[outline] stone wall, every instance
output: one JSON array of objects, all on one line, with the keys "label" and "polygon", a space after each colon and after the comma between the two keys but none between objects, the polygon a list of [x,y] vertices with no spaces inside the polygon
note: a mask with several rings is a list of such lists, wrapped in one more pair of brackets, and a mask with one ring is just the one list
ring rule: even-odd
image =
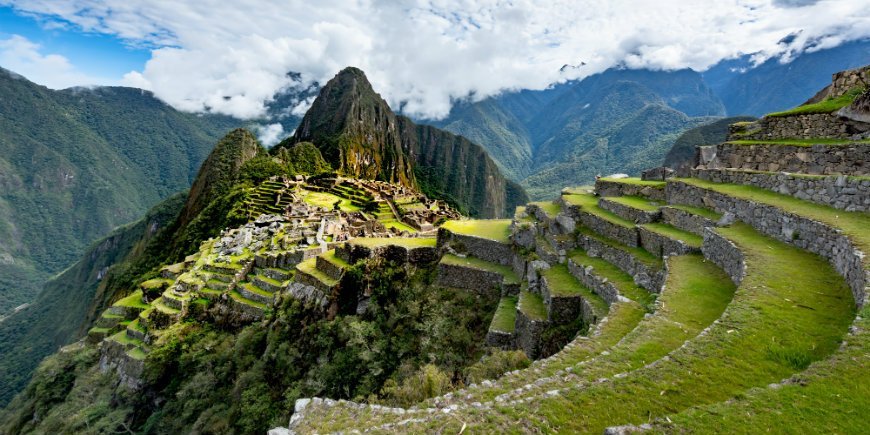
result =
[{"label": "stone wall", "polygon": [[497,294],[501,294],[501,285],[504,279],[502,275],[496,272],[486,271],[464,266],[441,263],[438,266],[438,270],[435,283],[439,286],[464,289],[474,291],[482,294],[491,292]]},{"label": "stone wall", "polygon": [[716,226],[716,222],[701,216],[697,215],[672,207],[661,207],[662,217],[662,221],[675,227],[695,234],[703,236],[705,227],[712,227]]},{"label": "stone wall", "polygon": [[838,230],[816,221],[786,212],[777,208],[727,196],[720,193],[678,182],[670,182],[667,187],[669,203],[678,203],[709,207],[721,212],[729,211],[739,219],[765,234],[827,258],[838,272],[843,276],[850,287],[857,306],[862,307],[867,302],[868,286],[870,282],[870,271],[865,270],[863,262],[864,253],[858,250],[847,237]]},{"label": "stone wall", "polygon": [[[550,285],[546,277],[542,276],[540,283],[540,291],[545,305],[547,309],[548,321],[552,324],[560,325],[569,323],[575,320],[577,317],[582,315],[583,319],[586,324],[594,323],[594,316],[591,309],[581,296],[577,295],[567,296],[563,296],[553,295],[550,289]],[[583,308],[586,304],[586,309]]]},{"label": "stone wall", "polygon": [[855,129],[851,123],[847,122],[834,113],[818,113],[816,114],[805,114],[785,116],[767,116],[756,122],[756,128],[746,133],[730,137],[729,140],[767,140],[824,138],[847,139],[861,131]]},{"label": "stone wall", "polygon": [[661,214],[659,210],[653,211],[642,210],[627,206],[618,202],[613,201],[606,198],[601,198],[599,201],[599,206],[603,209],[611,212],[621,217],[637,224],[642,224],[654,222],[659,220]]},{"label": "stone wall", "polygon": [[535,360],[540,353],[541,336],[547,325],[546,321],[533,320],[528,317],[520,310],[518,310],[515,325],[515,330],[516,344],[518,348],[523,350],[530,359]]},{"label": "stone wall", "polygon": [[742,251],[733,243],[711,228],[706,228],[703,234],[704,242],[701,248],[705,258],[713,262],[727,273],[734,284],[739,286],[745,274],[745,263]]},{"label": "stone wall", "polygon": [[698,249],[690,246],[682,241],[673,239],[642,227],[638,227],[638,231],[642,247],[649,252],[660,257],[665,257],[671,255],[683,255],[698,252]]},{"label": "stone wall", "polygon": [[639,260],[629,253],[606,244],[588,236],[580,235],[578,238],[579,246],[584,249],[589,256],[602,258],[633,277],[636,284],[654,293],[660,293],[664,284],[667,273],[665,269],[652,267]]},{"label": "stone wall", "polygon": [[700,169],[694,171],[694,176],[701,179],[721,183],[751,185],[848,211],[870,211],[870,179],[859,179],[842,175],[822,176],[806,176],[784,173],[765,173],[718,169]]},{"label": "stone wall", "polygon": [[619,291],[612,283],[605,278],[598,276],[592,266],[583,267],[572,260],[568,258],[567,266],[570,273],[585,286],[604,299],[609,305],[618,301]]},{"label": "stone wall", "polygon": [[772,145],[742,145],[723,143],[715,147],[712,152],[710,148],[704,147],[699,154],[699,167],[707,169],[722,169],[727,168],[771,172],[785,171],[795,173],[822,175],[840,174],[853,175],[870,175],[870,143],[856,143],[846,146],[839,146],[819,144],[810,146]]},{"label": "stone wall", "polygon": [[514,334],[502,331],[489,330],[485,339],[485,344],[490,347],[498,348],[504,350],[510,350],[515,348],[515,339]]},{"label": "stone wall", "polygon": [[635,184],[607,181],[598,179],[595,184],[595,193],[603,197],[620,196],[641,196],[656,200],[665,200],[664,189],[651,186],[644,186]]},{"label": "stone wall", "polygon": [[513,256],[513,251],[511,245],[479,237],[456,234],[449,231],[443,228],[439,228],[437,247],[443,247],[450,243],[456,250],[493,263],[505,265],[511,265]]},{"label": "stone wall", "polygon": [[638,247],[640,244],[637,228],[633,226],[629,227],[613,223],[598,216],[584,211],[576,206],[572,206],[570,210],[575,219],[583,225],[600,235],[631,247]]},{"label": "stone wall", "polygon": [[315,262],[316,260],[316,268],[331,278],[337,280],[341,278],[344,272],[344,269],[337,265],[327,260],[321,256],[317,256]]},{"label": "stone wall", "polygon": [[121,384],[133,389],[139,389],[142,385],[141,377],[144,370],[144,361],[130,357],[126,352],[126,347],[122,344],[114,340],[103,340],[101,347],[101,355],[99,363],[100,370],[104,373],[111,371],[116,372]]},{"label": "stone wall", "polygon": [[833,74],[832,83],[828,91],[828,97],[838,97],[848,92],[852,89],[860,86],[866,88],[870,87],[870,68],[866,67],[842,71]]}]

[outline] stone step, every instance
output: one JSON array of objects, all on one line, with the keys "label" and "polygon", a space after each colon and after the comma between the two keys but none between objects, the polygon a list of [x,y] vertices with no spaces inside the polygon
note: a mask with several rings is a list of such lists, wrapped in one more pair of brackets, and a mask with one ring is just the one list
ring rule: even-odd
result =
[{"label": "stone step", "polygon": [[630,222],[637,224],[645,224],[659,221],[661,217],[660,207],[665,203],[636,196],[621,196],[619,197],[604,197],[600,198],[598,203],[600,208],[610,212]]},{"label": "stone step", "polygon": [[515,348],[515,336],[518,296],[505,296],[500,299],[497,309],[494,314],[485,340],[487,346],[498,348],[506,350]]},{"label": "stone step", "polygon": [[325,294],[329,294],[334,287],[338,284],[338,280],[331,277],[318,270],[316,266],[316,256],[299,263],[296,267],[296,272],[293,281],[313,287]]},{"label": "stone step", "polygon": [[507,265],[511,264],[514,252],[510,238],[511,219],[486,219],[484,220],[454,220],[444,223],[438,231],[437,247],[451,246],[458,252],[494,263]]},{"label": "stone step", "polygon": [[268,306],[273,302],[275,295],[274,293],[263,289],[254,283],[247,282],[242,284],[237,289],[238,293],[242,295],[245,298]]},{"label": "stone step", "polygon": [[474,257],[461,257],[451,254],[445,254],[439,262],[436,280],[436,285],[447,287],[463,289],[478,292],[487,292],[494,291],[502,295],[517,295],[521,283],[520,279],[511,267],[493,263]]},{"label": "stone step", "polygon": [[526,291],[521,291],[518,298],[514,332],[516,341],[517,348],[523,350],[530,359],[536,359],[540,353],[541,343],[541,336],[548,325],[547,316],[547,310],[541,295]]},{"label": "stone step", "polygon": [[698,169],[693,171],[693,176],[705,180],[718,183],[749,185],[844,210],[849,211],[870,211],[870,180],[865,177],[852,177],[844,175],[815,175],[757,171],[731,168],[721,169]]},{"label": "stone step", "polygon": [[139,320],[137,319],[128,324],[126,329],[126,333],[127,337],[141,341],[145,340],[146,333],[146,329],[140,325]]},{"label": "stone step", "polygon": [[286,288],[289,283],[288,281],[278,281],[274,279],[268,277],[264,275],[252,275],[254,276],[249,276],[251,283],[260,289],[267,292],[271,294],[274,293],[280,292]]},{"label": "stone step", "polygon": [[681,205],[669,205],[662,208],[662,222],[703,237],[704,229],[705,228],[718,226],[719,219],[722,219],[722,215],[712,210],[706,208]]},{"label": "stone step", "polygon": [[582,225],[605,237],[616,241],[626,246],[635,247],[640,246],[639,234],[634,222],[626,220],[611,212],[603,209],[598,204],[598,197],[588,194],[563,194],[561,199],[565,204],[569,214],[578,225]]},{"label": "stone step", "polygon": [[700,252],[703,242],[703,238],[696,234],[682,230],[671,225],[663,223],[652,223],[639,226],[639,231],[641,242],[641,246],[646,250],[660,257],[664,257],[670,255],[682,255]]},{"label": "stone step", "polygon": [[345,270],[350,266],[346,261],[336,255],[336,250],[331,250],[315,258],[316,260],[316,268],[331,278],[339,281],[343,275]]},{"label": "stone step", "polygon": [[708,169],[720,169],[725,168],[769,172],[783,172],[816,175],[842,175],[863,176],[870,175],[870,142],[845,140],[834,143],[827,139],[811,140],[772,140],[768,141],[748,140],[736,140],[704,148],[700,154],[700,167]]},{"label": "stone step", "polygon": [[616,266],[601,258],[592,257],[580,248],[568,253],[567,267],[570,273],[579,281],[611,305],[619,301],[621,296],[639,304],[647,310],[651,312],[656,296],[634,282],[634,278]]},{"label": "stone step", "polygon": [[606,315],[608,308],[606,301],[600,296],[592,292],[572,275],[566,265],[559,264],[541,272],[540,291],[547,310],[547,320],[552,324],[558,325],[571,323],[579,317],[583,319],[584,325],[593,325]]},{"label": "stone step", "polygon": [[180,311],[184,308],[185,299],[183,299],[169,290],[163,294],[161,299],[163,303],[167,306]]},{"label": "stone step", "polygon": [[265,317],[265,313],[268,308],[265,304],[247,298],[237,291],[231,291],[229,294],[233,310],[236,311],[240,320],[248,322],[259,321]]},{"label": "stone step", "polygon": [[293,275],[292,271],[286,269],[275,267],[268,267],[264,268],[258,268],[254,270],[254,274],[262,275],[277,281],[287,281],[291,279]]},{"label": "stone step", "polygon": [[603,197],[624,196],[638,196],[647,198],[652,200],[665,201],[665,182],[661,181],[645,181],[638,178],[622,178],[618,179],[612,178],[598,178],[595,183],[595,193]]},{"label": "stone step", "polygon": [[111,313],[106,311],[97,320],[94,324],[95,327],[106,328],[110,329],[118,325],[121,321],[125,320],[125,317],[121,315]]},{"label": "stone step", "polygon": [[231,284],[232,283],[215,279],[211,279],[206,282],[204,287],[200,288],[200,293],[203,289],[207,288],[220,291],[229,289]]},{"label": "stone step", "polygon": [[225,283],[229,283],[233,281],[234,277],[232,274],[219,273],[215,272],[209,272],[207,276],[207,281],[215,280],[220,281]]},{"label": "stone step", "polygon": [[204,271],[227,275],[235,276],[235,275],[244,268],[240,265],[235,263],[208,263],[203,266]]},{"label": "stone step", "polygon": [[604,237],[582,226],[577,228],[578,236],[578,244],[589,256],[600,258],[613,265],[632,277],[637,284],[651,292],[656,293],[660,292],[666,277],[666,272],[661,258],[639,247],[630,247]]}]

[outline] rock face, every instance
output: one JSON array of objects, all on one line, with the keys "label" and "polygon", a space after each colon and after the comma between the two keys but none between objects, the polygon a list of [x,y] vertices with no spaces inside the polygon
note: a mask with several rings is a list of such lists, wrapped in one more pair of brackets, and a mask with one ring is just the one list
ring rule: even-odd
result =
[{"label": "rock face", "polygon": [[519,185],[506,179],[492,160],[481,147],[464,138],[430,126],[417,125],[409,119],[395,115],[387,104],[372,88],[362,71],[349,67],[340,72],[322,88],[320,94],[303,119],[293,138],[279,145],[279,149],[301,142],[312,142],[321,152],[326,160],[342,174],[358,178],[386,181],[417,189],[431,197],[447,199],[463,212],[480,217],[500,217],[509,215],[516,206],[527,202],[527,196]]},{"label": "rock face", "polygon": [[318,97],[305,115],[293,138],[294,143],[310,141],[317,146],[326,159],[343,173],[359,178],[380,180],[415,187],[416,183],[410,160],[403,150],[397,119],[385,101],[373,89],[362,71],[350,66],[340,72],[322,88]]}]

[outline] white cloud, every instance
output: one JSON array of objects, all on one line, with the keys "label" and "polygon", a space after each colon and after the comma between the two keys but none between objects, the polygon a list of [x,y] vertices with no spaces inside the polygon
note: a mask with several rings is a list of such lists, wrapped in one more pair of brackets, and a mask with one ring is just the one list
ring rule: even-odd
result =
[{"label": "white cloud", "polygon": [[[870,36],[870,0],[729,0],[725,1],[569,0],[391,0],[257,1],[253,0],[180,2],[168,0],[0,0],[22,11],[76,26],[86,31],[113,34],[138,45],[153,46],[152,56],[143,70],[129,73],[124,80],[127,84],[146,88],[176,107],[187,110],[211,110],[248,118],[264,114],[265,104],[278,89],[326,81],[348,64],[362,68],[390,104],[416,116],[443,117],[456,98],[482,98],[509,89],[540,89],[558,81],[585,76],[618,65],[658,69],[693,68],[701,71],[722,59],[758,52],[757,61],[784,54],[785,60],[804,50],[815,50]],[[302,72],[302,82],[294,82],[288,71]],[[790,33],[798,35],[788,43],[779,42]],[[585,66],[559,71],[564,64],[581,65]]]},{"label": "white cloud", "polygon": [[0,39],[0,66],[22,75],[32,81],[54,89],[61,89],[76,86],[101,85],[115,84],[114,80],[90,76],[79,71],[63,56],[56,54],[43,54],[39,45],[19,35],[13,35],[6,39]]},{"label": "white cloud", "polygon": [[264,146],[268,148],[273,146],[278,143],[283,139],[289,135],[284,132],[283,126],[279,123],[275,123],[267,125],[258,125],[256,128],[257,134],[260,141]]}]

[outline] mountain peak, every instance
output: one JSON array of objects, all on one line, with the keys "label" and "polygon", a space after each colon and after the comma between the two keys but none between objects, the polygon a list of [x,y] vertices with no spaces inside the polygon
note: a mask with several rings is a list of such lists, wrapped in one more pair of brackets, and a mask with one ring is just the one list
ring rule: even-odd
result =
[{"label": "mountain peak", "polygon": [[386,102],[375,92],[362,71],[354,67],[347,67],[341,71],[325,85],[304,117],[291,142],[312,142],[318,147],[326,160],[343,174],[357,178],[371,179],[396,183],[411,187],[417,187],[409,158],[403,150],[396,117]]}]

